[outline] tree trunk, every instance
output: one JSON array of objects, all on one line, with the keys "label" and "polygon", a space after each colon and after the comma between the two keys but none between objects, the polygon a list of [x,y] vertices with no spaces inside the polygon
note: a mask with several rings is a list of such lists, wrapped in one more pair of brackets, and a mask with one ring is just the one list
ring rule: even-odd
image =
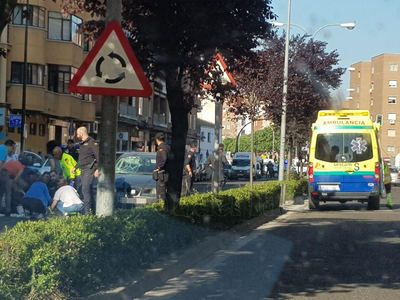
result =
[{"label": "tree trunk", "polygon": [[176,207],[179,203],[182,184],[182,180],[184,160],[186,140],[188,129],[188,113],[184,101],[183,93],[181,85],[180,74],[177,69],[166,70],[166,82],[168,102],[171,114],[172,128],[172,139],[170,155],[168,157],[167,169],[169,176],[169,180],[167,186],[167,200],[171,208],[172,207]]}]

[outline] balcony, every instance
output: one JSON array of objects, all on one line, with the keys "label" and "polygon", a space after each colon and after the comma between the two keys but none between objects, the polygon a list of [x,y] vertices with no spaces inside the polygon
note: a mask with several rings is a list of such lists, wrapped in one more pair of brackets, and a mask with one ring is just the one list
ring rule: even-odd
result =
[{"label": "balcony", "polygon": [[136,107],[132,106],[127,103],[123,102],[122,101],[119,105],[119,115],[122,117],[132,119],[137,119],[137,112]]},{"label": "balcony", "polygon": [[166,116],[165,114],[153,114],[153,124],[159,126],[163,127],[167,127],[167,123]]},{"label": "balcony", "polygon": [[[67,94],[59,94],[47,90],[41,86],[29,86],[28,84],[27,89],[26,110],[31,111],[37,111],[51,116],[69,119],[73,119],[90,122],[95,120],[95,102],[82,101],[80,98]],[[22,85],[18,84],[12,84],[7,92],[8,103],[10,103],[12,109],[21,109],[22,95]]]}]

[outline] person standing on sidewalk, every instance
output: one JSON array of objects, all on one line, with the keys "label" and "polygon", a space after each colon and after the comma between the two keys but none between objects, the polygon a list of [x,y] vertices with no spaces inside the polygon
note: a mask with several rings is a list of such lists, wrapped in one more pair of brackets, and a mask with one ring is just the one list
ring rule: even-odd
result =
[{"label": "person standing on sidewalk", "polygon": [[185,156],[184,167],[183,177],[182,184],[182,191],[181,196],[187,196],[191,194],[193,185],[194,178],[194,174],[196,167],[196,160],[195,155],[197,151],[197,145],[193,142],[190,146],[190,150],[186,152]]},{"label": "person standing on sidewalk", "polygon": [[384,162],[384,185],[386,193],[386,206],[391,209],[393,209],[393,201],[391,191],[391,179],[390,170],[389,166],[387,162]]},{"label": "person standing on sidewalk", "polygon": [[7,216],[11,214],[11,210],[12,185],[13,181],[8,171],[4,167],[9,160],[9,158],[15,154],[16,147],[16,143],[12,140],[6,140],[4,144],[0,146],[0,210],[2,210],[3,202],[4,198],[4,212]]},{"label": "person standing on sidewalk", "polygon": [[166,166],[168,158],[168,154],[171,148],[165,143],[165,135],[161,132],[156,134],[155,141],[157,146],[156,161],[156,168],[153,172],[153,178],[156,182],[156,192],[157,200],[163,200],[165,209],[169,211],[173,209],[167,200],[167,189],[168,175],[166,170]]},{"label": "person standing on sidewalk", "polygon": [[92,191],[91,189],[93,180],[99,176],[99,172],[97,168],[98,164],[98,145],[96,141],[88,135],[87,127],[81,127],[77,129],[77,138],[80,142],[79,160],[78,165],[81,171],[81,181],[83,200],[83,213],[87,214],[91,213],[94,207],[92,199]]}]

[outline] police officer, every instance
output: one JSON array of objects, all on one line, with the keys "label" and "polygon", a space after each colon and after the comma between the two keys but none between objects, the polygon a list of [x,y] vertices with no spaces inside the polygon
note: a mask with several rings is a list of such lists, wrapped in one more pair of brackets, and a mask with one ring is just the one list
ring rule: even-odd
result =
[{"label": "police officer", "polygon": [[170,148],[165,142],[165,137],[164,133],[156,133],[155,140],[157,146],[156,161],[156,168],[154,171],[154,176],[153,176],[156,181],[156,189],[157,199],[160,199],[164,201],[165,209],[168,211],[173,208],[169,208],[166,194],[166,190],[168,178],[168,173],[167,175],[166,167],[168,156],[169,150],[170,152]]},{"label": "police officer", "polygon": [[97,168],[98,160],[98,145],[95,140],[88,135],[87,127],[80,127],[77,130],[76,138],[80,141],[79,160],[78,164],[81,171],[81,182],[83,198],[83,213],[86,214],[91,213],[93,207],[92,194],[91,187],[93,180],[99,176],[99,172]]},{"label": "police officer", "polygon": [[187,151],[185,155],[184,168],[182,184],[182,196],[186,196],[190,194],[192,191],[193,184],[194,178],[194,174],[196,167],[196,160],[195,155],[197,151],[197,146],[195,143],[191,143],[189,151]]}]

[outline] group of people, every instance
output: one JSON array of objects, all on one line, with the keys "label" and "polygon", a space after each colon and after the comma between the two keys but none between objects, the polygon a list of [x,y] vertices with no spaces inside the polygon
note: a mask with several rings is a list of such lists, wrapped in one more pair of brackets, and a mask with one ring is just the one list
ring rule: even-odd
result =
[{"label": "group of people", "polygon": [[24,165],[15,154],[17,144],[11,140],[7,140],[0,148],[0,212],[8,216],[12,213],[19,215],[28,215],[33,219],[40,219],[46,216],[49,210],[64,215],[72,213],[79,213],[88,214],[94,211],[91,185],[94,179],[100,175],[97,168],[98,156],[98,146],[94,139],[89,136],[86,127],[79,127],[76,133],[76,137],[79,142],[79,154],[73,140],[69,140],[66,148],[62,149],[55,141],[50,141],[47,145],[47,149],[50,166],[50,171],[40,174],[34,169]]},{"label": "group of people", "polygon": [[[166,144],[165,135],[162,133],[156,133],[155,140],[157,146],[156,161],[156,168],[153,173],[153,178],[156,182],[156,189],[157,199],[164,201],[166,210],[169,211],[173,210],[178,199],[167,199],[167,184],[169,177],[167,166],[170,156],[170,147]],[[193,142],[188,147],[185,152],[185,157],[184,159],[182,179],[181,196],[185,196],[190,195],[193,191],[193,184],[195,179],[196,161],[197,145]],[[224,165],[228,164],[224,151],[224,145],[220,144],[218,149],[220,158],[219,163],[220,163],[219,170],[219,179],[221,183],[224,181]],[[206,165],[213,168],[215,164],[215,155],[209,155]]]}]

